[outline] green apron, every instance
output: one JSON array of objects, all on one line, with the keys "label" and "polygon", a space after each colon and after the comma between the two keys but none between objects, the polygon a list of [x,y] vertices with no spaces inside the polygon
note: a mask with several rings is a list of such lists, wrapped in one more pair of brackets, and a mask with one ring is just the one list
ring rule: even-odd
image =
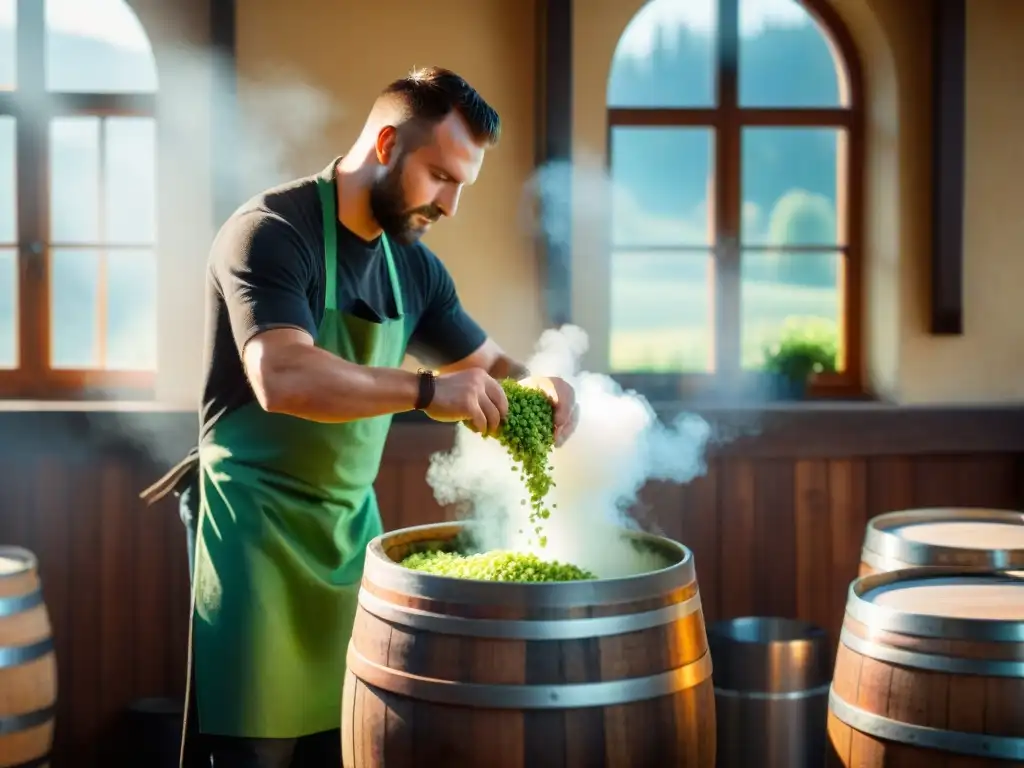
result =
[{"label": "green apron", "polygon": [[[200,446],[201,516],[197,540],[192,625],[192,650],[200,730],[205,733],[248,737],[291,738],[340,727],[346,649],[352,628],[367,543],[383,530],[373,487],[392,417],[388,415],[342,424],[321,424],[281,414],[269,414],[254,402],[227,415]],[[337,310],[337,253],[334,163],[316,180],[324,219],[326,294],[324,317],[317,334],[317,345],[349,361],[369,366],[398,367],[403,362],[407,344],[401,288],[386,235],[382,239],[399,318],[375,324]]]}]

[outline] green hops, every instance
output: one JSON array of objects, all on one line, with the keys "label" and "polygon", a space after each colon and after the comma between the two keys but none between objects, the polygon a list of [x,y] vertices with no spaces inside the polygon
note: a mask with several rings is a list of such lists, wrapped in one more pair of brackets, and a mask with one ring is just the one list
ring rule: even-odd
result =
[{"label": "green hops", "polygon": [[539,546],[546,547],[547,539],[542,534],[541,521],[549,518],[550,510],[544,505],[544,499],[554,484],[550,476],[549,455],[554,443],[554,418],[552,404],[543,392],[522,385],[511,379],[501,381],[508,403],[507,417],[501,425],[497,439],[508,451],[515,463],[513,470],[518,472],[529,493],[531,510],[529,520],[539,538]]},{"label": "green hops", "polygon": [[440,551],[424,552],[411,554],[400,562],[404,567],[436,575],[475,580],[517,582],[557,582],[595,579],[596,575],[575,566],[554,561],[544,561],[532,554],[496,550],[485,553],[469,555]]}]

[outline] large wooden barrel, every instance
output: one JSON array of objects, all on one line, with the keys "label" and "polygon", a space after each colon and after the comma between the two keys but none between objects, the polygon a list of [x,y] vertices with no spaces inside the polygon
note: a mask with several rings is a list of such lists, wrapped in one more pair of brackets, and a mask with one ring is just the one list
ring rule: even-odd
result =
[{"label": "large wooden barrel", "polygon": [[859,572],[860,576],[912,567],[960,567],[1002,570],[1024,568],[1024,514],[1009,510],[953,507],[915,509],[890,512],[874,517],[869,521],[864,538]]},{"label": "large wooden barrel", "polygon": [[54,715],[57,693],[57,671],[49,615],[43,599],[36,558],[27,550],[14,547],[0,547],[0,768],[48,768],[54,730]]},{"label": "large wooden barrel", "polygon": [[634,532],[625,533],[638,546],[663,556],[665,567],[634,577],[559,583],[500,583],[439,577],[405,569],[397,562],[423,545],[456,542],[468,524],[448,523],[389,532],[369,543],[345,682],[342,730],[344,768],[398,768],[433,765],[449,768],[578,768],[668,766],[676,768],[711,768],[715,762],[715,708],[711,663],[692,553],[682,545],[661,537]]},{"label": "large wooden barrel", "polygon": [[828,765],[863,768],[902,766],[977,768],[1006,768],[1024,766],[1024,576],[995,571],[986,572],[953,568],[921,568],[881,573],[857,579],[851,584],[830,694]]}]

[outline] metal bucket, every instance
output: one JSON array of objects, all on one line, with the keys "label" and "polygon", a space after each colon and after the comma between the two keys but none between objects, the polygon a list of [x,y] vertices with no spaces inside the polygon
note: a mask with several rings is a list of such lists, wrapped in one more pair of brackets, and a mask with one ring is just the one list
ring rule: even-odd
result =
[{"label": "metal bucket", "polygon": [[821,768],[825,749],[829,686],[832,674],[831,651],[826,631],[803,621],[766,617],[742,617],[715,623],[708,628],[709,647],[714,666],[717,730],[717,767],[722,768]]}]

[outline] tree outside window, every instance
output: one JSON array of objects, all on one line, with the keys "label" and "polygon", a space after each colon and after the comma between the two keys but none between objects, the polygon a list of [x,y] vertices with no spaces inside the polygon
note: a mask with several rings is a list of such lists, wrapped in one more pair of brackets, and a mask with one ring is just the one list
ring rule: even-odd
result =
[{"label": "tree outside window", "polygon": [[821,387],[849,393],[860,384],[859,303],[860,85],[848,37],[826,6],[789,0],[652,0],[635,15],[619,39],[608,81],[609,164],[613,185],[611,228],[609,369],[617,374],[688,376],[712,384],[723,377],[738,378],[761,367],[765,352],[792,326],[811,327],[836,341],[838,373],[820,378]]}]

